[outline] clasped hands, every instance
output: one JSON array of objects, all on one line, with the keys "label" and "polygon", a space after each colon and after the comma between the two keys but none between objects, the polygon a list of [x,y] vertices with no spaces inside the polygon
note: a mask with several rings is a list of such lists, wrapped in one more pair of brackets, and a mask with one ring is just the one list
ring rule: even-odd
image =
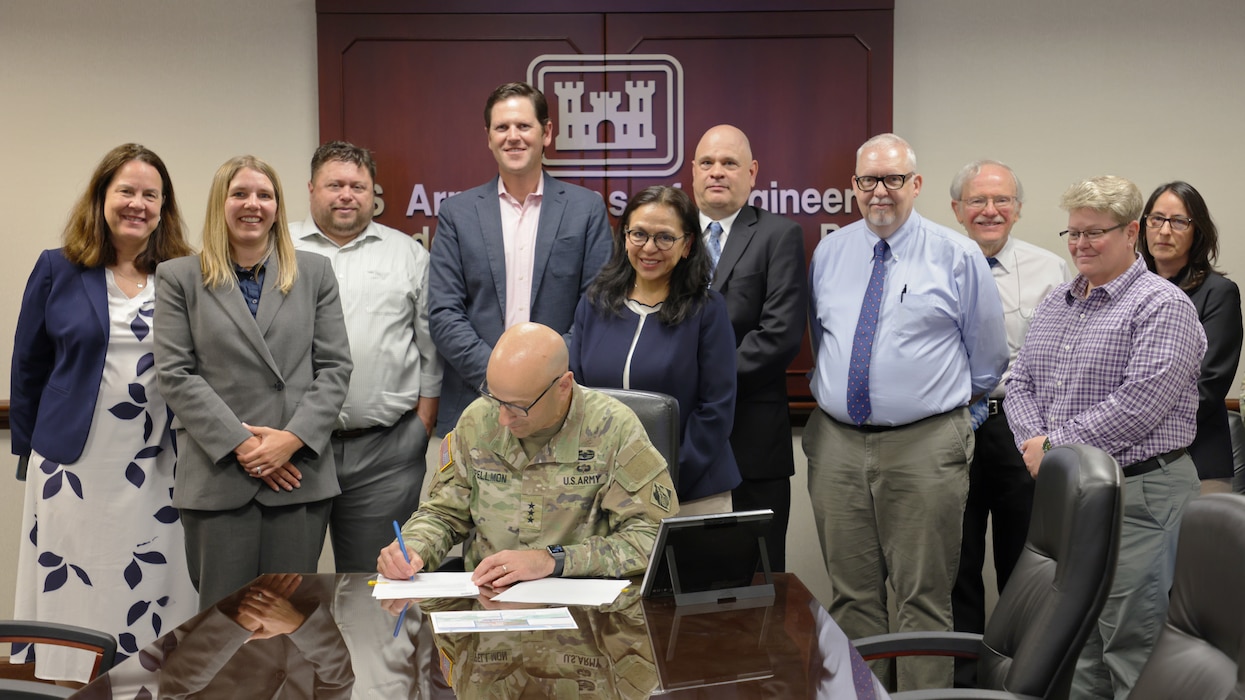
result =
[{"label": "clasped hands", "polygon": [[304,446],[303,441],[291,432],[262,426],[252,426],[243,422],[243,426],[253,435],[234,449],[236,458],[248,476],[263,480],[273,491],[279,491],[283,488],[288,492],[301,485],[301,472],[289,461],[293,454]]},{"label": "clasped hands", "polygon": [[270,638],[275,636],[295,632],[303,623],[306,617],[292,605],[289,598],[298,588],[302,580],[301,574],[271,574],[261,576],[259,580],[248,588],[239,602],[235,619],[239,625],[252,633],[247,641]]}]

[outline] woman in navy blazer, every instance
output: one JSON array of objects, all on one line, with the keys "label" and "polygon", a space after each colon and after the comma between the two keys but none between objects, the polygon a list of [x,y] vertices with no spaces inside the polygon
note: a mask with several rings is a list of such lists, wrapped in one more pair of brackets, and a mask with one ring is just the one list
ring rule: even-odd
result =
[{"label": "woman in navy blazer", "polygon": [[[196,611],[197,604],[182,550],[182,526],[170,499],[176,457],[167,407],[157,388],[152,369],[153,273],[158,262],[190,253],[168,171],[158,155],[138,144],[123,144],[105,155],[70,215],[62,247],[41,253],[24,292],[14,342],[11,384],[10,424],[13,453],[19,457],[18,478],[27,481],[18,571],[15,617],[74,624],[109,632],[121,640],[122,654],[131,654]],[[91,661],[41,646],[36,653],[36,675],[52,680],[87,681]],[[29,661],[30,646],[14,655]]]},{"label": "woman in navy blazer", "polygon": [[1150,270],[1171,281],[1187,293],[1196,308],[1206,336],[1207,348],[1201,367],[1196,436],[1188,449],[1202,482],[1202,493],[1231,491],[1234,463],[1225,399],[1232,387],[1240,357],[1243,335],[1240,291],[1236,285],[1213,268],[1218,252],[1218,230],[1199,191],[1184,181],[1162,184],[1152,193],[1143,211],[1138,247]]},{"label": "woman in navy blazer", "polygon": [[733,421],[736,390],[735,339],[722,295],[708,289],[711,271],[708,254],[698,232],[698,209],[688,196],[679,188],[654,186],[634,196],[622,214],[611,257],[578,305],[571,337],[570,366],[581,385],[625,388],[660,392],[674,396],[679,401],[681,432],[678,472],[680,515],[731,511],[731,490],[742,481],[729,442]]}]

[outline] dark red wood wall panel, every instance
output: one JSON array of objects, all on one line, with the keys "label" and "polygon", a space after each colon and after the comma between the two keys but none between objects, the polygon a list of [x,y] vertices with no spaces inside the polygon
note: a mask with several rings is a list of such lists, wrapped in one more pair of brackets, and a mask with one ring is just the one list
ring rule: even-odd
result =
[{"label": "dark red wood wall panel", "polygon": [[[317,6],[321,139],[347,139],[376,152],[383,209],[376,219],[430,243],[439,198],[484,182],[496,173],[483,126],[483,101],[496,84],[527,79],[546,91],[556,129],[579,130],[546,152],[546,168],[565,179],[601,192],[615,215],[628,195],[653,184],[690,184],[695,143],[709,126],[730,122],[747,132],[760,165],[754,203],[801,222],[810,254],[824,231],[858,219],[849,189],[856,147],[871,135],[892,129],[893,1],[769,2],[761,12],[752,2],[686,2],[667,12],[668,2],[528,2],[520,12],[511,4],[481,0],[448,7],[446,3],[320,0]],[[813,361],[807,347],[789,370],[793,401],[809,396],[805,374]],[[585,93],[575,102],[567,89]],[[578,115],[566,110],[577,103]]]}]

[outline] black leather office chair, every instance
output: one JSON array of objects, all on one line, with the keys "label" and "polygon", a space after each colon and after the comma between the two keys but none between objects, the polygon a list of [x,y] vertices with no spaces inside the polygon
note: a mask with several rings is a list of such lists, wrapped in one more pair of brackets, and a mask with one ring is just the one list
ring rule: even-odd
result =
[{"label": "black leather office chair", "polygon": [[953,689],[916,690],[893,695],[896,699],[957,698],[1067,698],[1076,660],[1107,599],[1117,562],[1123,509],[1122,477],[1116,460],[1097,448],[1079,445],[1055,447],[1045,456],[1037,479],[1034,503],[1026,545],[982,635],[933,632],[875,636],[853,642],[866,659],[925,654],[977,657],[979,690]]},{"label": "black leather office chair", "polygon": [[1217,494],[1195,499],[1189,504],[1182,517],[1174,581],[1165,625],[1130,695],[1128,700],[1152,700],[1174,698],[1196,698],[1200,700],[1245,699],[1245,662],[1245,527],[1245,497],[1233,494]]},{"label": "black leather office chair", "polygon": [[[91,680],[111,669],[114,663],[117,647],[117,641],[109,634],[81,627],[54,623],[16,620],[0,621],[0,643],[27,644],[45,644],[70,647],[95,652],[96,658],[90,676]],[[47,684],[20,680],[0,679],[0,698],[56,698],[69,697],[74,690]]]},{"label": "black leather office chair", "polygon": [[678,401],[672,396],[655,392],[607,388],[597,390],[622,402],[634,411],[645,429],[651,442],[666,460],[671,479],[677,488],[678,482],[678,452],[681,439]]},{"label": "black leather office chair", "polygon": [[1233,492],[1245,494],[1245,424],[1239,411],[1228,411],[1228,418],[1233,455],[1234,472],[1233,483]]},{"label": "black leather office chair", "polygon": [[[629,407],[636,414],[647,433],[650,441],[666,461],[671,480],[677,488],[678,482],[678,450],[681,438],[679,423],[679,407],[677,399],[671,396],[655,392],[606,388],[597,390],[618,400]],[[443,572],[463,571],[466,564],[460,555],[447,558],[436,570]],[[466,547],[474,535],[474,530],[463,546]]]}]

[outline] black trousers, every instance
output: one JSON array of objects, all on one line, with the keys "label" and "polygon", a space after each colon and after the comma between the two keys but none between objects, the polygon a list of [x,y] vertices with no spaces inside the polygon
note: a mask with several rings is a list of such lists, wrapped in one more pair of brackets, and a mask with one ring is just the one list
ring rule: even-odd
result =
[{"label": "black trousers", "polygon": [[[1035,482],[1028,472],[1010,429],[1000,401],[997,413],[990,416],[975,433],[975,453],[970,469],[970,483],[964,514],[959,568],[952,595],[954,629],[958,632],[983,633],[985,624],[985,590],[982,575],[985,560],[987,521],[992,518],[993,551],[998,590],[1002,591],[1023,549],[1032,509]],[[956,686],[974,686],[975,661],[956,659]]]},{"label": "black trousers", "polygon": [[732,492],[733,511],[737,512],[762,509],[770,509],[775,512],[766,539],[771,572],[786,572],[785,558],[786,542],[791,498],[789,476],[777,479],[755,480],[744,479]]}]

